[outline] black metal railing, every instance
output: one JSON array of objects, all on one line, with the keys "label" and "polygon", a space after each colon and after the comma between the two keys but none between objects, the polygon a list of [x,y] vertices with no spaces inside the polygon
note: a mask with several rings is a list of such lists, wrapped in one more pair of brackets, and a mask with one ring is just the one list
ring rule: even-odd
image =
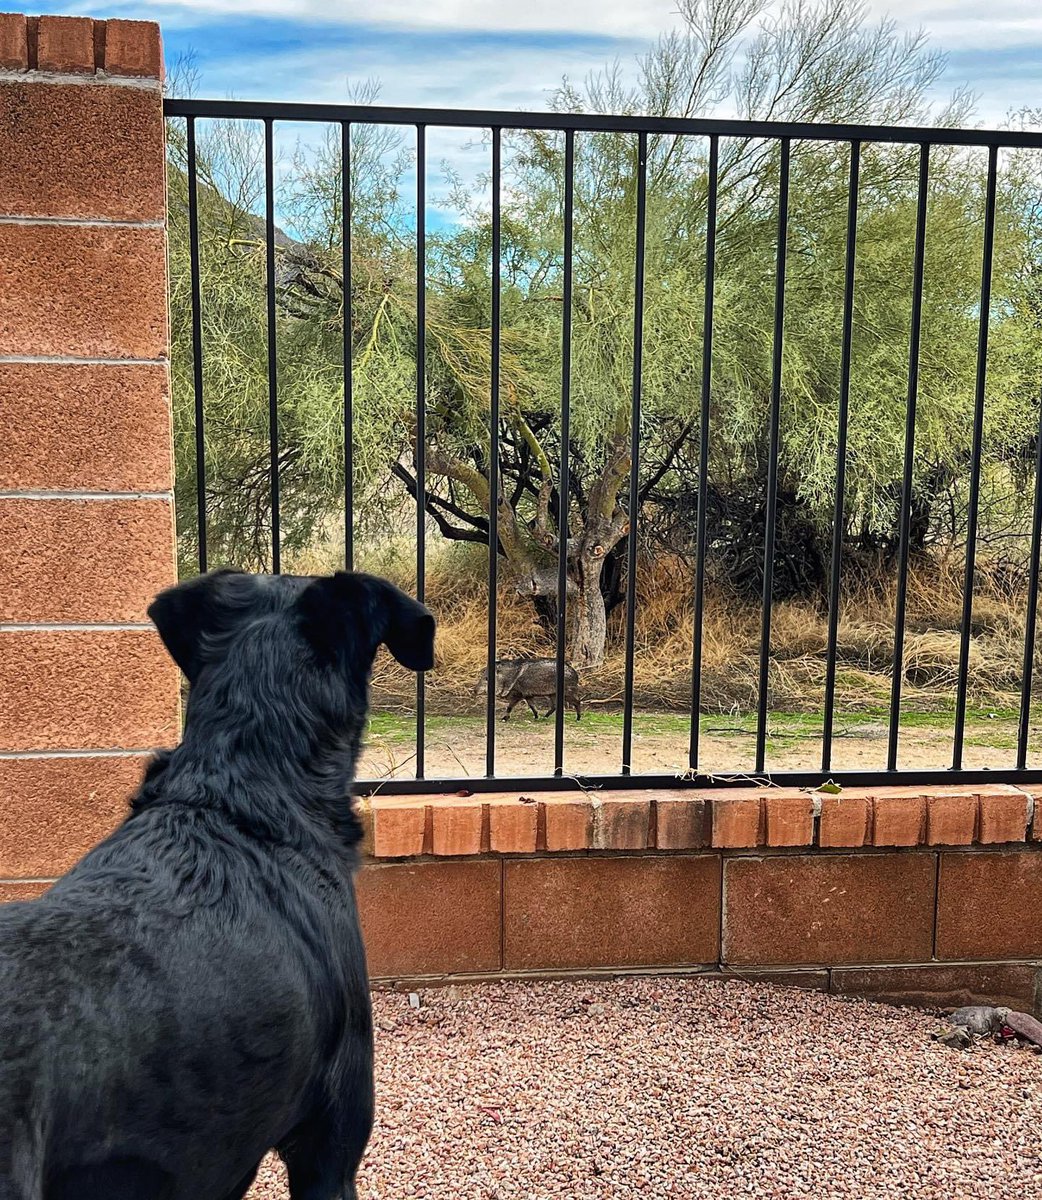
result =
[{"label": "black metal railing", "polygon": [[[1010,766],[988,770],[964,768],[974,577],[980,499],[996,218],[997,164],[1000,150],[1042,150],[1042,133],[723,120],[167,99],[165,115],[186,128],[198,567],[208,569],[204,390],[196,122],[207,119],[259,122],[263,130],[264,207],[271,566],[281,570],[275,165],[272,134],[274,122],[318,122],[339,125],[342,169],[340,201],[344,231],[352,230],[351,133],[355,125],[399,126],[415,131],[416,190],[414,231],[416,267],[415,438],[419,449],[427,437],[427,235],[426,152],[430,128],[489,131],[491,183],[491,372],[489,398],[488,546],[499,547],[503,198],[503,132],[544,130],[563,135],[563,226],[559,496],[556,613],[556,707],[552,772],[504,779],[496,774],[496,696],[489,685],[485,713],[485,777],[425,778],[425,682],[421,673],[416,689],[415,779],[363,780],[359,787],[393,792],[520,787],[529,789],[606,785],[677,786],[749,782],[748,771],[707,774],[701,770],[699,719],[702,703],[703,630],[706,592],[707,516],[720,151],[723,138],[754,139],[777,143],[779,159],[761,616],[753,777],[799,786],[815,785],[828,776],[845,783],[1013,781],[1042,782],[1042,770],[1027,767],[1042,520],[1042,436],[1037,436],[1022,676],[1015,752]],[[622,750],[619,770],[579,777],[566,774],[564,723],[572,359],[572,327],[576,140],[579,135],[632,134],[636,142],[630,453],[625,601]],[[649,136],[683,135],[705,139],[708,148],[705,220],[705,297],[697,407],[699,463],[694,562],[690,733],[686,773],[632,773],[645,274]],[[838,388],[838,433],[831,557],[827,567],[827,639],[820,769],[772,772],[767,756],[775,551],[785,336],[790,170],[796,143],[839,143],[849,150]],[[896,598],[886,765],[880,772],[833,770],[843,546],[860,176],[865,145],[883,143],[918,148],[918,157],[902,479],[899,501]],[[988,151],[966,544],[951,763],[943,770],[897,770],[908,595],[931,152],[936,147],[979,148]],[[355,564],[354,495],[355,422],[352,332],[352,237],[342,237],[343,293],[344,565]],[[421,601],[425,593],[427,479],[423,452],[415,454],[416,586]],[[494,679],[497,635],[498,555],[488,553],[487,677]]]}]

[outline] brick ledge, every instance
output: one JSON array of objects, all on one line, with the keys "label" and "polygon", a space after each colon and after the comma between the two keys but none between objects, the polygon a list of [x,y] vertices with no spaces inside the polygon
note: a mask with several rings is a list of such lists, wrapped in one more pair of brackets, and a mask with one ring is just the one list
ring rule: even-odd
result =
[{"label": "brick ledge", "polygon": [[357,800],[366,832],[366,850],[374,858],[460,857],[594,851],[625,852],[810,848],[833,849],[989,846],[1032,844],[1042,850],[1042,807],[1033,793],[1011,784],[922,787],[901,786],[844,790],[838,793],[789,788],[624,790],[590,792],[498,793],[464,796],[376,796]]}]

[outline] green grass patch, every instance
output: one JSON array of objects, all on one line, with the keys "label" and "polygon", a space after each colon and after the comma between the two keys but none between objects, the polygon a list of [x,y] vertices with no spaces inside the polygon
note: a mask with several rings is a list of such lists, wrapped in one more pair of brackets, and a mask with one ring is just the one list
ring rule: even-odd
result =
[{"label": "green grass patch", "polygon": [[[1018,713],[1011,709],[968,709],[966,721],[966,740],[969,745],[1007,749],[1016,746]],[[804,740],[819,740],[823,732],[822,714],[773,712],[768,715],[768,742],[783,746]],[[408,715],[375,712],[371,715],[366,738],[371,742],[393,745],[411,745],[415,732],[415,719]],[[699,732],[712,737],[754,738],[757,728],[756,713],[701,714]],[[689,719],[685,714],[636,712],[632,721],[635,737],[685,737],[690,731]],[[578,724],[570,713],[565,718],[569,738],[595,739],[600,736],[622,736],[623,713],[594,711],[586,713]],[[485,715],[444,716],[428,715],[425,728],[429,737],[484,733]],[[882,707],[836,718],[835,734],[853,737],[888,727],[889,713]],[[901,714],[900,730],[950,732],[953,724],[953,712],[933,711],[928,712],[906,711]],[[499,729],[552,728],[555,719],[543,717],[537,722],[519,707],[506,725],[499,719]]]}]

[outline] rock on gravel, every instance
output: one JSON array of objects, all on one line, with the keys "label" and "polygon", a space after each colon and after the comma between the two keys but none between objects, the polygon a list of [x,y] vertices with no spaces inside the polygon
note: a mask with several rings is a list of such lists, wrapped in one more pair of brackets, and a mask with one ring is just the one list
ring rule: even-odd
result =
[{"label": "rock on gravel", "polygon": [[[802,990],[736,982],[637,978],[610,982],[518,983],[423,991],[419,1010],[402,994],[377,994],[377,1123],[359,1178],[360,1196],[378,1200],[680,1198],[734,1200],[741,1197],[967,1200],[1042,1197],[1042,1058],[1014,1048],[986,1043],[965,1054],[930,1040],[937,1021],[919,1011],[840,999]],[[250,1195],[251,1200],[283,1200],[288,1196],[279,1164],[266,1162]]]}]

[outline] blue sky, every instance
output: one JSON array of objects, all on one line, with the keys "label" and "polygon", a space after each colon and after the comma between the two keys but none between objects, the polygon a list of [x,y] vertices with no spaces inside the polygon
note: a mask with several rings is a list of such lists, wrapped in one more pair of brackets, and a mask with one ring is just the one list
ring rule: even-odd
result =
[{"label": "blue sky", "polygon": [[[626,66],[659,33],[677,24],[676,0],[389,0],[363,5],[354,0],[125,0],[95,5],[79,1],[48,6],[48,10],[158,19],[163,26],[168,64],[191,51],[199,72],[197,96],[326,101],[346,100],[350,81],[380,80],[382,102],[393,104],[517,109],[546,107],[547,94],[566,76],[576,80],[616,57]],[[1037,0],[905,0],[900,5],[868,0],[873,16],[890,15],[904,28],[923,28],[950,57],[941,92],[966,85],[977,95],[979,120],[987,124],[1001,123],[1009,109],[1027,105],[1042,107],[1042,4]]]}]

